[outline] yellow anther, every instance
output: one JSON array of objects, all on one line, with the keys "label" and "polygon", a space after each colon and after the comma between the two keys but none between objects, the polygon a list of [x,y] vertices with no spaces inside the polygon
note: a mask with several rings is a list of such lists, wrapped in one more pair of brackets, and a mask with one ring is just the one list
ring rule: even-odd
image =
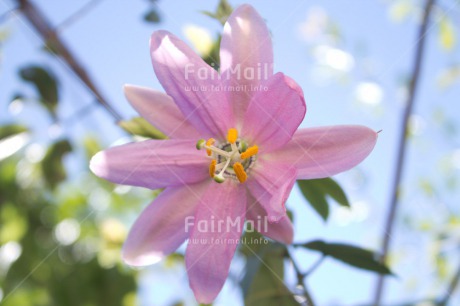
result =
[{"label": "yellow anther", "polygon": [[216,166],[217,162],[216,160],[212,160],[210,165],[209,168],[209,173],[211,178],[213,178],[215,175]]},{"label": "yellow anther", "polygon": [[238,137],[238,133],[236,129],[234,128],[232,128],[228,130],[227,139],[229,143],[234,144],[236,141]]},{"label": "yellow anther", "polygon": [[[206,146],[212,146],[214,144],[215,140],[214,138],[209,138],[206,142]],[[211,156],[212,152],[211,150],[207,149],[206,151],[208,156]]]},{"label": "yellow anther", "polygon": [[240,183],[244,183],[247,179],[247,175],[241,163],[237,162],[233,164],[233,168],[236,175]]},{"label": "yellow anther", "polygon": [[241,153],[241,159],[246,159],[257,154],[258,152],[258,146],[256,145],[249,147],[245,152]]}]

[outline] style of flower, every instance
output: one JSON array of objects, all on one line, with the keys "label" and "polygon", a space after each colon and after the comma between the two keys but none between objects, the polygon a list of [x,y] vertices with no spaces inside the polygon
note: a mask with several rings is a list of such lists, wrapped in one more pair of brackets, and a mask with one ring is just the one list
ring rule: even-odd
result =
[{"label": "style of flower", "polygon": [[[231,261],[242,233],[245,220],[256,221],[266,217],[270,221],[267,228],[255,221],[257,231],[268,237],[286,244],[293,243],[293,227],[286,214],[285,203],[296,180],[328,177],[351,168],[359,163],[373,150],[378,134],[367,127],[353,125],[297,129],[304,118],[306,109],[303,92],[295,81],[281,73],[273,73],[273,56],[270,34],[263,20],[250,5],[242,5],[233,12],[224,27],[220,50],[220,73],[208,65],[183,42],[169,32],[157,31],[152,34],[150,45],[153,68],[166,93],[127,84],[124,89],[127,98],[138,113],[170,138],[166,140],[148,140],[110,148],[95,155],[89,166],[95,174],[114,183],[164,190],[142,213],[133,226],[123,247],[123,259],[128,265],[139,266],[153,264],[174,251],[188,239],[185,261],[191,287],[197,300],[202,303],[211,303],[220,291],[227,277]],[[202,229],[197,224],[227,224],[230,220],[231,226],[223,226],[218,230]],[[191,216],[195,226],[187,227]]]}]

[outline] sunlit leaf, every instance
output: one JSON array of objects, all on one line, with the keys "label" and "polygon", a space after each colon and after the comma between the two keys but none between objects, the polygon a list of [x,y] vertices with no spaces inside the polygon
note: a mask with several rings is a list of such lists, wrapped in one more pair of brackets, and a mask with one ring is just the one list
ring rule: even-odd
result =
[{"label": "sunlit leaf", "polygon": [[28,131],[28,128],[25,126],[17,124],[8,124],[6,125],[0,126],[0,140],[4,139],[5,138]]},{"label": "sunlit leaf", "polygon": [[394,1],[392,5],[390,6],[389,11],[390,18],[397,22],[401,22],[403,21],[411,15],[409,14],[413,14],[414,10],[414,5],[412,2],[405,0],[400,0],[398,1]]},{"label": "sunlit leaf", "polygon": [[63,163],[63,157],[72,150],[71,143],[67,140],[62,140],[53,144],[48,150],[41,164],[43,176],[48,186],[53,189],[61,182],[66,179],[66,172]]},{"label": "sunlit leaf", "polygon": [[297,182],[302,193],[307,200],[311,205],[324,220],[327,220],[329,213],[329,205],[327,199],[329,197],[333,199],[338,203],[343,206],[350,207],[347,197],[342,189],[333,179],[329,178],[323,178],[325,179],[302,180],[298,180]]},{"label": "sunlit leaf", "polygon": [[452,50],[456,43],[456,35],[454,26],[451,20],[451,19],[446,16],[444,16],[441,20],[439,24],[439,41],[441,46],[444,50],[448,51]]},{"label": "sunlit leaf", "polygon": [[435,193],[435,188],[432,183],[429,179],[420,179],[419,182],[419,186],[427,197],[432,197]]},{"label": "sunlit leaf", "polygon": [[50,71],[42,67],[31,65],[33,66],[28,66],[20,70],[20,75],[23,80],[29,82],[33,84],[39,94],[39,98],[41,103],[50,113],[54,118],[56,115],[56,110],[58,103],[59,98],[58,93],[58,84],[56,79]]},{"label": "sunlit leaf", "polygon": [[320,240],[316,240],[306,243],[297,245],[308,249],[321,252],[324,256],[328,256],[348,264],[354,267],[374,272],[385,275],[391,275],[392,273],[389,268],[380,262],[378,260],[376,253],[362,248],[346,244],[338,243],[328,243]]},{"label": "sunlit leaf", "polygon": [[450,87],[459,81],[460,77],[460,65],[454,65],[449,67],[442,71],[438,77],[437,82],[438,86],[442,88],[443,89]]},{"label": "sunlit leaf", "polygon": [[122,121],[118,123],[124,130],[131,134],[148,138],[157,139],[166,139],[167,137],[160,131],[154,127],[143,118],[141,117],[136,117],[129,120]]},{"label": "sunlit leaf", "polygon": [[16,124],[10,124],[6,125],[0,126],[0,161],[11,156],[17,152],[25,146],[29,140],[28,128],[24,126]]}]

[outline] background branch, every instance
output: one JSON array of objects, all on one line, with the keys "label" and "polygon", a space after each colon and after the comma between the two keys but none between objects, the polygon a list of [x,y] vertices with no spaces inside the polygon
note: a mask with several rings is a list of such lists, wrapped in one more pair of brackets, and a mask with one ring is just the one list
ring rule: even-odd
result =
[{"label": "background branch", "polygon": [[23,14],[23,15],[35,29],[41,37],[50,51],[60,57],[75,74],[86,86],[95,97],[99,104],[101,104],[118,123],[123,117],[114,109],[95,84],[81,64],[72,53],[60,38],[58,34],[54,31],[49,22],[36,6],[28,0],[16,0],[20,10]]},{"label": "background branch", "polygon": [[[391,200],[384,231],[384,236],[382,246],[382,262],[386,261],[390,244],[399,202],[399,192],[405,159],[407,145],[408,125],[409,120],[412,113],[422,67],[426,40],[427,28],[432,10],[434,6],[435,0],[427,0],[425,5],[423,18],[417,36],[417,43],[409,87],[409,91],[401,125],[398,148],[396,169],[394,177],[393,184],[391,191]],[[374,305],[380,305],[382,295],[384,288],[385,277],[381,275],[378,278],[375,294]]]}]

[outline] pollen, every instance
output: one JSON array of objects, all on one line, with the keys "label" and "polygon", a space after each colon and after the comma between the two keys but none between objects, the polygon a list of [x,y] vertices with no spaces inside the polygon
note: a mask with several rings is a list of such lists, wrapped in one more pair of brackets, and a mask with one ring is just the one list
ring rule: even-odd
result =
[{"label": "pollen", "polygon": [[247,179],[247,175],[242,164],[238,162],[237,162],[233,164],[233,168],[237,178],[238,179],[240,183],[244,183]]},{"label": "pollen", "polygon": [[216,160],[212,160],[210,165],[209,168],[209,173],[211,178],[213,178],[215,174],[216,166],[217,162]]},{"label": "pollen", "polygon": [[234,144],[236,141],[238,137],[238,133],[236,129],[234,128],[232,128],[228,130],[227,139],[230,144]]},{"label": "pollen", "polygon": [[257,154],[258,152],[258,146],[256,145],[249,147],[247,150],[242,153],[241,154],[241,159],[246,159]]},{"label": "pollen", "polygon": [[[215,139],[213,138],[209,138],[206,142],[206,146],[210,147],[211,146],[215,143]],[[208,156],[211,156],[212,152],[210,149],[207,149],[206,151]]]}]

